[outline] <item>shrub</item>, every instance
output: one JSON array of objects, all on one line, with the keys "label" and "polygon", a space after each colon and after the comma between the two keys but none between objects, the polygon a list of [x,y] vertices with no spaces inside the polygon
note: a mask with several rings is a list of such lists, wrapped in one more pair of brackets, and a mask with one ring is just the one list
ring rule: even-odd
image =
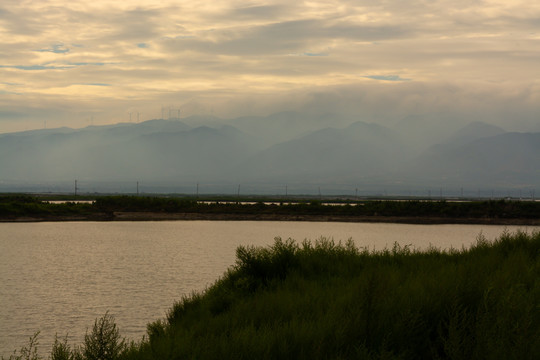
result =
[{"label": "shrub", "polygon": [[28,346],[23,346],[20,350],[18,355],[16,350],[8,359],[6,359],[2,356],[2,360],[41,360],[41,357],[39,357],[37,350],[39,331],[33,334],[35,335],[30,336]]},{"label": "shrub", "polygon": [[125,340],[120,337],[119,331],[114,321],[114,317],[107,312],[102,318],[96,320],[91,333],[85,335],[84,345],[82,351],[83,358],[87,360],[116,360],[125,348]]},{"label": "shrub", "polygon": [[55,336],[55,341],[52,348],[51,355],[51,360],[74,360],[74,352],[72,352],[71,348],[67,343],[67,334],[66,337],[62,340],[64,341],[59,341],[58,336]]}]

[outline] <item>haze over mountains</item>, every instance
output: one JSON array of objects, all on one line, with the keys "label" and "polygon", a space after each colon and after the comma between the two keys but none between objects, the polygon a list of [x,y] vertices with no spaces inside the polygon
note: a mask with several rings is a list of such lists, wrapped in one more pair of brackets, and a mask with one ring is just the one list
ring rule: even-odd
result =
[{"label": "haze over mountains", "polygon": [[196,117],[166,120],[162,119],[105,126],[92,126],[82,129],[59,128],[6,134],[0,135],[0,191],[27,189],[38,191],[55,191],[68,188],[75,179],[79,181],[81,192],[104,192],[109,191],[134,192],[134,183],[139,181],[142,190],[192,192],[198,182],[202,191],[210,193],[235,192],[240,183],[246,193],[283,193],[285,188],[298,193],[313,193],[322,188],[324,192],[345,194],[357,191],[361,194],[380,193],[387,191],[403,194],[443,189],[448,192],[464,188],[469,191],[529,192],[540,185],[540,133],[509,132],[490,124],[471,121],[438,121],[423,116],[409,117],[387,126],[331,114],[312,116],[295,112],[283,112],[264,117],[247,117],[224,120],[212,117]]}]

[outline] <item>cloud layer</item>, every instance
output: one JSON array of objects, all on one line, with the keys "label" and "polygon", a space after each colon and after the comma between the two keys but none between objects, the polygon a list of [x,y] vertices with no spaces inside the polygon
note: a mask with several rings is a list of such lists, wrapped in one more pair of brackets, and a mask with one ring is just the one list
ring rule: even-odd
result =
[{"label": "cloud layer", "polygon": [[77,1],[48,0],[38,1],[4,0],[0,6],[0,132],[40,127],[45,119],[52,126],[86,126],[89,122],[108,123],[128,120],[128,112],[139,111],[144,119],[160,117],[162,106],[180,107],[186,116],[191,112],[210,112],[225,117],[269,112],[321,104],[312,100],[317,97],[330,108],[361,112],[374,118],[404,117],[414,110],[434,113],[447,110],[448,102],[453,103],[453,110],[470,114],[497,114],[508,108],[514,117],[530,123],[540,104],[540,4],[535,2],[491,0],[481,1],[395,1],[347,0],[292,2],[288,1],[248,1],[234,0],[217,2],[183,1]]}]

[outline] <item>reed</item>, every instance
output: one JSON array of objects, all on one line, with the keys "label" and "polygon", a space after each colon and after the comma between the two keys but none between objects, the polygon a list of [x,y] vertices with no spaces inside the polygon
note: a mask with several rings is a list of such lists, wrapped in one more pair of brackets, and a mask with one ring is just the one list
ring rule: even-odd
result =
[{"label": "reed", "polygon": [[183,299],[172,308],[167,319],[150,324],[148,340],[141,343],[140,350],[130,359],[157,359],[174,358],[221,359],[225,358],[246,359],[380,358],[410,359],[426,358],[449,359],[534,359],[540,356],[540,281],[540,234],[505,233],[492,244],[481,237],[471,249],[441,251],[434,248],[422,252],[396,244],[392,249],[373,251],[356,247],[350,242],[343,244],[326,239],[298,244],[294,241],[277,239],[273,246],[266,248],[240,247],[237,251],[237,262],[227,273],[203,294],[194,294]]},{"label": "reed", "polygon": [[185,296],[170,309],[167,317],[149,324],[147,336],[138,342],[123,347],[118,359],[463,359],[540,359],[540,233],[506,232],[491,243],[480,235],[472,248],[441,250],[433,247],[423,251],[397,244],[390,248],[378,251],[357,247],[350,240],[344,243],[322,238],[313,242],[276,239],[273,245],[265,248],[238,247],[236,263],[206,291]]}]

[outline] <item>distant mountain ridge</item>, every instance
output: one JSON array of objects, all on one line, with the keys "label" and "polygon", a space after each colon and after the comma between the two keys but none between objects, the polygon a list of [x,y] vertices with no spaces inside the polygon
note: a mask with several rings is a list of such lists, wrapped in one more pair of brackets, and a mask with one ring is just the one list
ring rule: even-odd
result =
[{"label": "distant mountain ridge", "polygon": [[505,186],[513,187],[520,186],[537,186],[540,181],[540,133],[504,133],[489,137],[482,137],[459,146],[453,143],[432,147],[408,165],[402,172],[403,176],[410,179],[420,176],[427,180],[446,184],[453,183],[473,184],[478,187],[487,184],[500,187]]},{"label": "distant mountain ridge", "polygon": [[403,153],[400,149],[401,142],[397,134],[393,131],[380,125],[356,122],[343,129],[327,128],[315,131],[298,138],[277,144],[254,155],[245,168],[251,170],[247,173],[248,178],[257,180],[287,178],[312,182],[313,180],[330,181],[334,178],[357,176],[361,178],[367,176],[383,172],[398,161]]},{"label": "distant mountain ridge", "polygon": [[[22,181],[39,183],[81,179],[85,181],[125,181],[166,182],[178,184],[202,181],[216,183],[259,183],[272,184],[276,187],[285,184],[309,185],[318,184],[395,188],[452,186],[526,188],[540,185],[540,133],[521,133],[509,132],[488,123],[473,122],[457,127],[455,123],[438,128],[434,125],[415,134],[413,129],[405,127],[406,123],[426,123],[426,118],[407,119],[398,126],[390,127],[349,118],[332,119],[332,115],[319,115],[312,122],[308,116],[293,112],[276,114],[265,117],[248,117],[226,120],[211,117],[170,120],[157,119],[143,122],[89,127],[82,129],[49,129],[0,135],[0,184]],[[332,126],[334,120],[341,126]]]},{"label": "distant mountain ridge", "polygon": [[478,139],[490,137],[498,135],[504,134],[506,131],[499,127],[494,125],[488,124],[484,122],[479,121],[475,121],[470,123],[453,134],[449,138],[445,139],[443,143],[450,144],[454,146],[464,145]]}]

